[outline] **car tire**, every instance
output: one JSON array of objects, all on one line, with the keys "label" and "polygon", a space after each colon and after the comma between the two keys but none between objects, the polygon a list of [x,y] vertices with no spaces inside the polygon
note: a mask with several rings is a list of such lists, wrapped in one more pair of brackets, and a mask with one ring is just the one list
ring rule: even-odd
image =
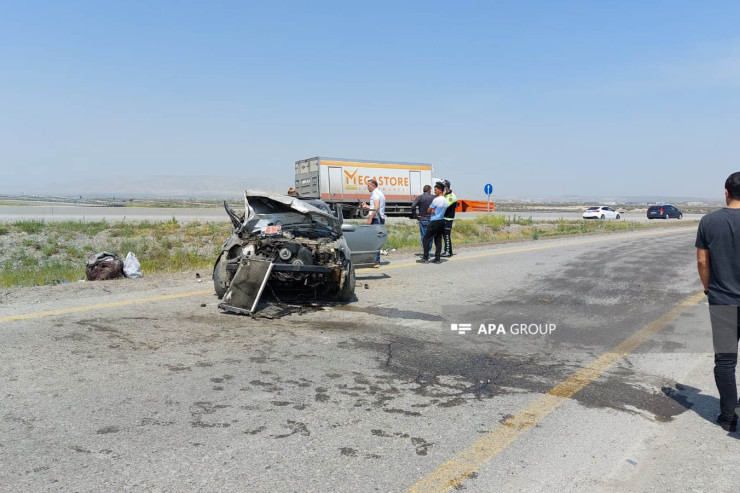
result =
[{"label": "car tire", "polygon": [[616,217],[617,221],[618,220],[621,218],[620,214],[617,214]]},{"label": "car tire", "polygon": [[669,214],[665,214],[664,216],[664,220],[665,218],[666,220],[670,218]]},{"label": "car tire", "polygon": [[232,277],[226,269],[226,263],[228,256],[228,252],[222,252],[215,264],[213,270],[212,277],[215,291],[218,299],[222,299],[228,288]]},{"label": "car tire", "polygon": [[676,218],[681,219],[682,219],[683,215],[682,217],[682,213],[679,213],[678,217]]},{"label": "car tire", "polygon": [[603,213],[600,217],[600,219],[605,219],[605,215]]},{"label": "car tire", "polygon": [[350,261],[348,261],[348,272],[345,276],[345,280],[344,285],[340,286],[339,290],[337,292],[336,296],[336,300],[346,302],[351,300],[354,295],[355,287],[356,283],[356,279],[354,267]]}]

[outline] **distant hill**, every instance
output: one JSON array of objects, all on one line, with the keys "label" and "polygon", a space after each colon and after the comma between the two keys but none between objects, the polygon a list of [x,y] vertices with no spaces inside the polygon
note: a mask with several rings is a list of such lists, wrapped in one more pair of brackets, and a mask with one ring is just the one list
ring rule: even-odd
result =
[{"label": "distant hill", "polygon": [[225,199],[242,197],[244,190],[248,188],[285,193],[292,184],[292,176],[287,178],[281,186],[272,185],[261,182],[251,182],[247,177],[235,178],[231,177],[207,175],[199,176],[178,176],[160,175],[141,178],[135,178],[113,177],[109,179],[94,179],[82,181],[58,183],[40,187],[36,190],[26,190],[22,193],[61,196],[106,197],[159,198],[202,198]]},{"label": "distant hill", "polygon": [[546,203],[575,204],[641,204],[664,203],[678,203],[682,204],[691,203],[717,204],[724,205],[724,201],[719,198],[710,198],[678,196],[596,196],[563,195],[562,196],[544,197],[500,197],[496,199],[496,203],[525,203],[542,204]]},{"label": "distant hill", "polygon": [[[179,199],[237,199],[242,197],[244,190],[248,188],[281,193],[285,193],[293,184],[293,174],[277,178],[269,183],[263,179],[251,182],[245,171],[245,176],[232,177],[213,175],[185,176],[163,175],[130,178],[114,174],[108,178],[96,178],[64,181],[44,185],[31,183],[21,189],[4,190],[0,182],[0,194],[78,197],[93,198],[106,198],[111,197],[128,198]],[[553,196],[495,196],[491,199],[500,204],[508,203],[557,204],[633,204],[670,203],[685,204],[690,202],[723,205],[722,197],[647,196],[571,195]],[[465,198],[464,194],[458,193],[458,197]]]}]

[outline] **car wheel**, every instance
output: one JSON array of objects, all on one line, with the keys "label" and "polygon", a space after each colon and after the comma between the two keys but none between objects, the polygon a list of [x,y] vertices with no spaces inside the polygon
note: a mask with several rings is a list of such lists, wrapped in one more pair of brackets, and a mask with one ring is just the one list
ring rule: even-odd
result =
[{"label": "car wheel", "polygon": [[665,218],[666,220],[670,218],[669,214],[665,214],[664,216],[664,220]]},{"label": "car wheel", "polygon": [[678,219],[682,219],[682,213],[679,213],[678,218]]},{"label": "car wheel", "polygon": [[600,219],[605,219],[605,215],[603,213],[600,217]]},{"label": "car wheel", "polygon": [[214,266],[212,275],[215,291],[218,299],[222,299],[228,288],[232,277],[226,269],[226,263],[228,256],[228,252],[222,252]]},{"label": "car wheel", "polygon": [[339,301],[350,301],[354,295],[356,280],[354,268],[351,262],[347,262],[348,267],[345,276],[345,281],[343,285],[339,289],[336,295],[336,299]]},{"label": "car wheel", "polygon": [[616,219],[620,219],[621,218],[620,214],[617,214],[616,217]]}]

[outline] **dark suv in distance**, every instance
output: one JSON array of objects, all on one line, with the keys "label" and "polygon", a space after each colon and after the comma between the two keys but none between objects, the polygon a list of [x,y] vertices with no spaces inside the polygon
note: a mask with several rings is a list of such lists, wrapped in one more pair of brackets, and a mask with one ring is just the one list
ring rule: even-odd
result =
[{"label": "dark suv in distance", "polygon": [[682,212],[674,206],[667,204],[663,205],[658,205],[650,206],[647,210],[647,219],[666,219],[673,218],[682,219]]}]

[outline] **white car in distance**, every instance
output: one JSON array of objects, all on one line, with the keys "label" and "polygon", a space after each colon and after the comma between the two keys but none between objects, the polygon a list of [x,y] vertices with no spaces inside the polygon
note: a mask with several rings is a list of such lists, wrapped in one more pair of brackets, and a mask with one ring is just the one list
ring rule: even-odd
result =
[{"label": "white car in distance", "polygon": [[593,206],[586,209],[583,214],[583,219],[621,219],[620,213],[611,208],[607,206]]}]

